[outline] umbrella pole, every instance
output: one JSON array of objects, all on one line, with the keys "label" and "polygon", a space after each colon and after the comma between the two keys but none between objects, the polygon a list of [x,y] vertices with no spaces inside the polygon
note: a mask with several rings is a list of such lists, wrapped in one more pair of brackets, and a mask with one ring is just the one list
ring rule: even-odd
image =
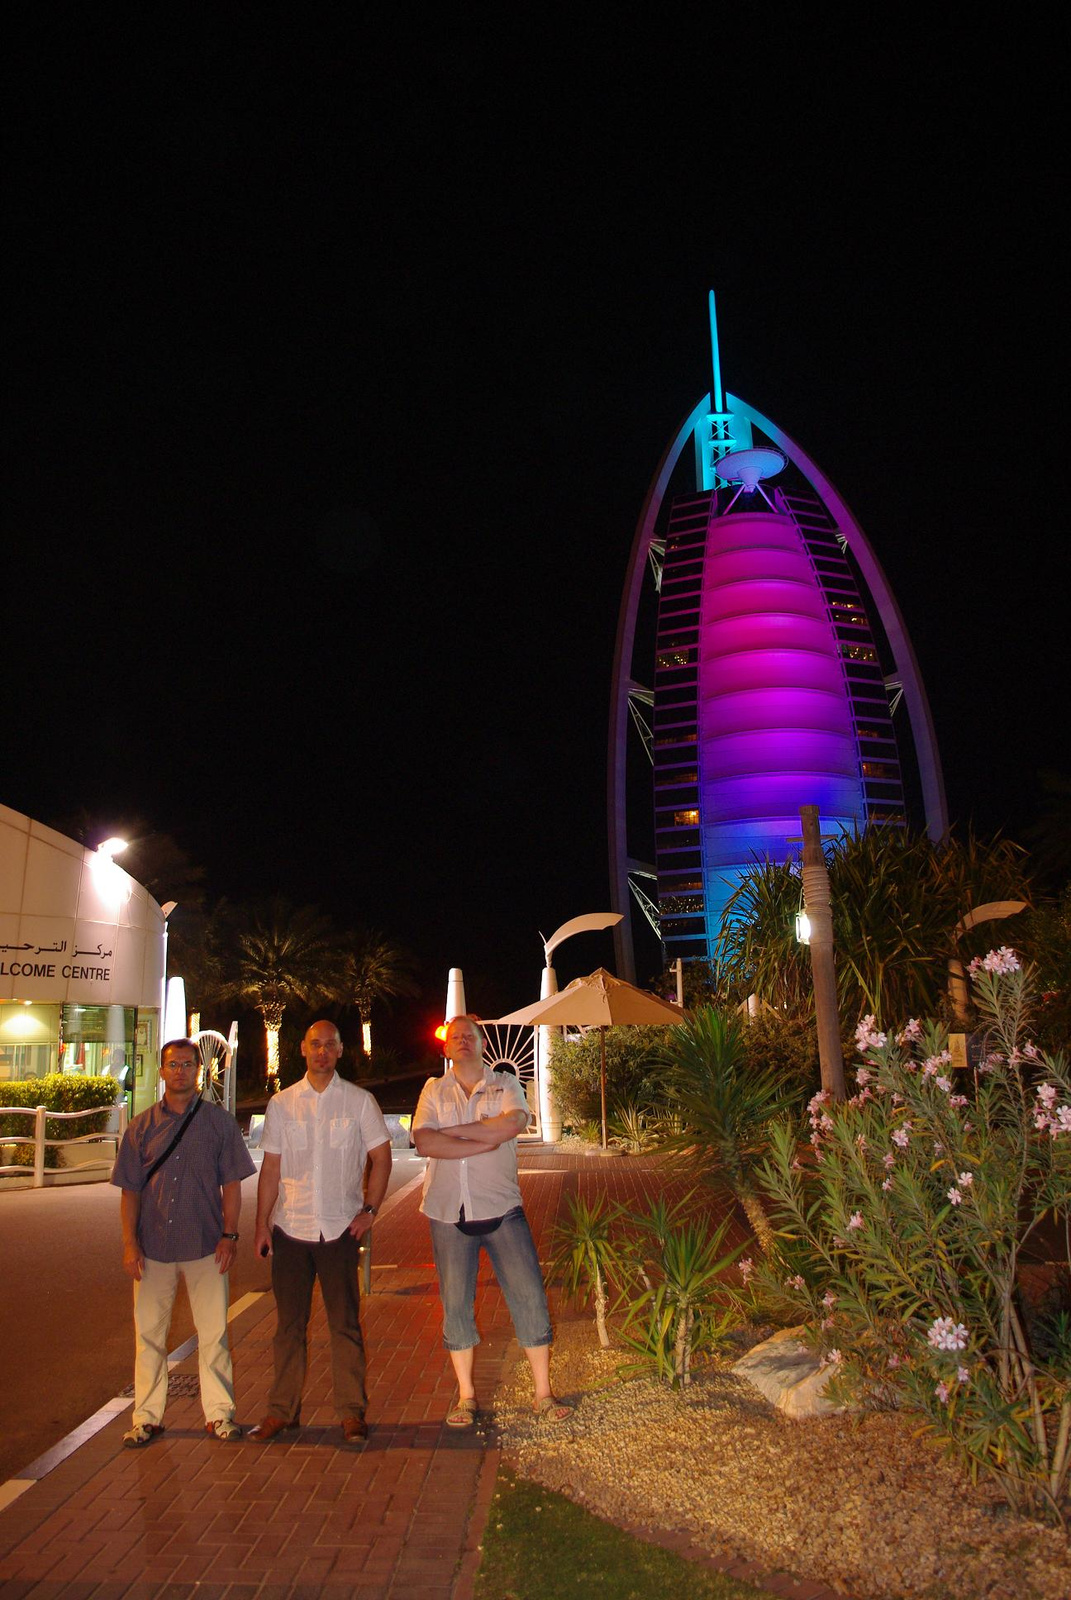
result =
[{"label": "umbrella pole", "polygon": [[605,1027],[600,1027],[601,1058],[600,1063],[601,1122],[602,1150],[607,1150],[606,1084],[606,1076]]}]

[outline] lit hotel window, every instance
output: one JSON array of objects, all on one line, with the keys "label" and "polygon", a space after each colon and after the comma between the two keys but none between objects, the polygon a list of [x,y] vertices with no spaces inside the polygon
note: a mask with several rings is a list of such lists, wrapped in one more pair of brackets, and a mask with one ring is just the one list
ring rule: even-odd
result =
[{"label": "lit hotel window", "polygon": [[698,809],[687,809],[674,812],[674,826],[694,826],[698,824],[699,818],[699,814]]}]

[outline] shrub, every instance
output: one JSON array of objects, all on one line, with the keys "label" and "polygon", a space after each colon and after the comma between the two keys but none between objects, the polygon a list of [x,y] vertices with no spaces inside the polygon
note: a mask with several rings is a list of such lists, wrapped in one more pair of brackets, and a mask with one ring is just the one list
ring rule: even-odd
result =
[{"label": "shrub", "polygon": [[778,1229],[779,1261],[756,1275],[763,1292],[813,1324],[834,1368],[831,1395],[853,1393],[869,1404],[895,1404],[919,1416],[922,1425],[971,1468],[992,1474],[1017,1509],[1062,1520],[1071,1456],[1071,1382],[1062,1358],[1067,1328],[1056,1315],[1033,1345],[1016,1286],[1023,1246],[1051,1211],[1066,1239],[1071,1215],[1071,1081],[1066,1056],[1045,1054],[1026,1036],[1031,1006],[1030,974],[1006,949],[972,964],[976,1006],[988,1025],[988,1054],[958,1093],[942,1028],[912,1021],[893,1039],[878,1031],[869,1017],[859,1027],[858,1093],[842,1106],[819,1094],[810,1104],[814,1161],[800,1161],[796,1130],[784,1123],[776,1130],[762,1178]]},{"label": "shrub", "polygon": [[[67,1140],[103,1131],[119,1092],[118,1084],[111,1077],[53,1073],[40,1078],[0,1082],[0,1101],[5,1106],[35,1108],[41,1104],[51,1111],[67,1113],[102,1108],[98,1116],[82,1118],[76,1123],[45,1117],[45,1136],[47,1140]],[[0,1139],[33,1136],[33,1120],[21,1115],[0,1116]],[[16,1145],[11,1164],[33,1166],[33,1146]],[[59,1152],[53,1147],[45,1146],[45,1166],[52,1169],[59,1166]]]},{"label": "shrub", "polygon": [[[646,1106],[659,1097],[661,1078],[659,1056],[667,1031],[664,1027],[609,1027],[605,1035],[607,1103],[608,1117],[626,1106]],[[565,1124],[575,1127],[585,1122],[601,1122],[600,1087],[600,1039],[598,1030],[593,1030],[577,1040],[555,1038],[551,1058],[551,1068],[555,1095]]]}]

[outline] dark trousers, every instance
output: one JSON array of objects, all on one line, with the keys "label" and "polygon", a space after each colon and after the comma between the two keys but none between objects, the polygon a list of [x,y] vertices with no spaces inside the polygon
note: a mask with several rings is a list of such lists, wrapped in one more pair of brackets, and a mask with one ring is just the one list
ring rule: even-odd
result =
[{"label": "dark trousers", "polygon": [[290,1422],[298,1422],[307,1366],[307,1333],[314,1281],[319,1278],[330,1334],[335,1408],[340,1419],[363,1416],[366,1408],[365,1355],[359,1317],[358,1242],[347,1230],[337,1241],[317,1242],[294,1239],[275,1227],[272,1234],[272,1285],[277,1307],[277,1327],[273,1345],[274,1379],[269,1399],[269,1413]]}]

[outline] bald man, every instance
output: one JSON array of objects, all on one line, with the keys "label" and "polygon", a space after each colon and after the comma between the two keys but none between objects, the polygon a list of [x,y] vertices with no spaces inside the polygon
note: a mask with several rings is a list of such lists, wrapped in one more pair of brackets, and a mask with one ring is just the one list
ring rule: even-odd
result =
[{"label": "bald man", "polygon": [[[277,1307],[273,1382],[266,1415],[248,1437],[265,1444],[298,1425],[307,1364],[307,1332],[314,1281],[319,1278],[330,1333],[335,1407],[341,1423],[343,1445],[359,1447],[367,1437],[364,1347],[359,1315],[358,1250],[386,1193],[392,1162],[389,1133],[377,1103],[368,1092],[340,1078],[336,1070],[343,1046],[336,1026],[321,1020],[309,1026],[301,1045],[306,1077],[269,1100],[262,1139],[263,1161],[259,1180],[255,1250],[272,1261],[272,1285]],[[366,1159],[371,1163],[366,1191],[364,1184]]]}]

